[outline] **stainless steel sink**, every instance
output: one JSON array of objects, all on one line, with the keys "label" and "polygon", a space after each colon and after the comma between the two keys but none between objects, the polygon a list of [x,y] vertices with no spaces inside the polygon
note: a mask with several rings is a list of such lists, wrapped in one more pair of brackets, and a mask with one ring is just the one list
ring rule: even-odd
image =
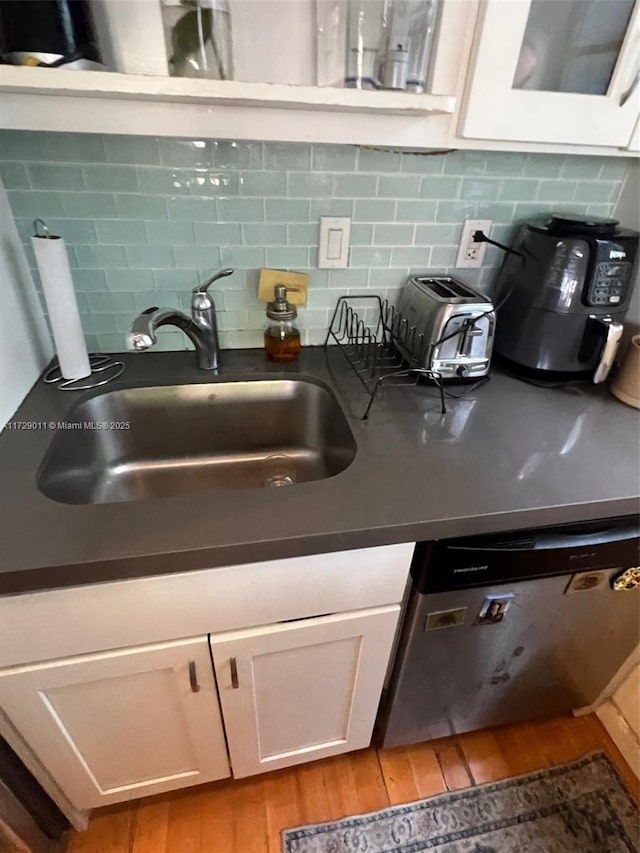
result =
[{"label": "stainless steel sink", "polygon": [[[39,490],[56,501],[74,504],[132,501],[221,489],[245,489],[328,478],[343,471],[353,461],[357,446],[344,414],[329,388],[313,380],[289,379],[250,380],[135,388],[109,391],[80,402],[71,410],[65,428],[58,430],[38,470],[37,481]],[[287,459],[269,459],[275,455]]]}]

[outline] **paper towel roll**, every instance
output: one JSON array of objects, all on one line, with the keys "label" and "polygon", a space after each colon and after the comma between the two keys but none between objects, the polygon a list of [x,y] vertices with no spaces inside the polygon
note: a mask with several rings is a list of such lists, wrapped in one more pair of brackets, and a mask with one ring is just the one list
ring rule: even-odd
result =
[{"label": "paper towel roll", "polygon": [[32,242],[46,302],[55,345],[62,375],[65,379],[79,379],[90,375],[91,370],[73,284],[64,240],[59,237],[32,236]]},{"label": "paper towel roll", "polygon": [[640,410],[640,335],[636,335],[631,338],[630,345],[625,358],[617,375],[611,386],[612,393],[623,402]]}]

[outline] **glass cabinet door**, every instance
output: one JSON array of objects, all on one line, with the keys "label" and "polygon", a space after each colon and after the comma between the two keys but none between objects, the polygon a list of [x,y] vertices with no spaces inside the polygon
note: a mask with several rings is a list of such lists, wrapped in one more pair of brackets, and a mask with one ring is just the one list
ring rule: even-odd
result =
[{"label": "glass cabinet door", "polygon": [[624,42],[634,5],[634,0],[541,0],[532,0],[513,80],[513,87],[517,89],[597,95],[605,96]]},{"label": "glass cabinet door", "polygon": [[640,0],[486,0],[478,22],[476,60],[471,70],[470,93],[467,110],[462,126],[462,135],[474,138],[505,139],[542,142],[626,147],[640,112]]}]

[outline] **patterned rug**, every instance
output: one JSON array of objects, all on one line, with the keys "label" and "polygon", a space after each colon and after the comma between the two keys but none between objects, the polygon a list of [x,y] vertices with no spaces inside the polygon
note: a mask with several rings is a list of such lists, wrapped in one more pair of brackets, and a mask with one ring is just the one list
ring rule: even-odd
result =
[{"label": "patterned rug", "polygon": [[640,825],[638,809],[609,759],[600,751],[572,763],[535,772],[519,777],[444,794],[409,804],[387,808],[381,811],[328,823],[288,829],[283,832],[283,853],[430,853],[638,853],[640,849]]}]

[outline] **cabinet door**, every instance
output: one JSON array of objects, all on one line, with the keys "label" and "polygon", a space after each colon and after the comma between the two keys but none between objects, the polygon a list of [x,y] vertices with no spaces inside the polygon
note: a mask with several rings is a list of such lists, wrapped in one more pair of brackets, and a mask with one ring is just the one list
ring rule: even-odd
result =
[{"label": "cabinet door", "polygon": [[82,810],[229,776],[229,767],[207,637],[96,654],[0,671],[0,707],[73,804]]},{"label": "cabinet door", "polygon": [[481,12],[475,61],[472,65],[466,108],[461,130],[462,136],[471,138],[626,147],[640,111],[638,84],[640,56],[640,2],[632,0],[487,0]]},{"label": "cabinet door", "polygon": [[280,624],[210,637],[234,777],[243,777],[369,746],[400,609],[398,605]]}]

